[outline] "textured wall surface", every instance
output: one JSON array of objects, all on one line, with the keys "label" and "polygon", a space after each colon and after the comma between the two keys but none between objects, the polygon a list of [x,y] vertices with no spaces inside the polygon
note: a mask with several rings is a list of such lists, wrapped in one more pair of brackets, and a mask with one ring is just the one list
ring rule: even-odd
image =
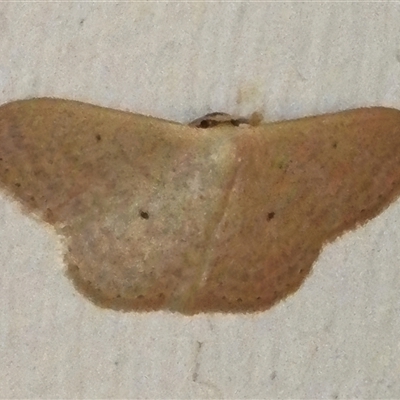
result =
[{"label": "textured wall surface", "polygon": [[[326,247],[314,267],[314,272],[299,291],[267,312],[251,315],[201,315],[190,317],[162,312],[144,314],[122,313],[99,309],[76,292],[64,274],[61,240],[50,227],[20,212],[19,205],[0,192],[0,397],[11,398],[400,398],[400,348],[400,199],[370,222]],[[60,3],[0,3],[0,103],[18,99],[43,96],[68,98],[184,122],[215,110],[242,115],[261,111],[267,120],[278,120],[372,105],[400,108],[400,6],[394,3],[381,4],[309,3],[217,3],[135,3]]]}]

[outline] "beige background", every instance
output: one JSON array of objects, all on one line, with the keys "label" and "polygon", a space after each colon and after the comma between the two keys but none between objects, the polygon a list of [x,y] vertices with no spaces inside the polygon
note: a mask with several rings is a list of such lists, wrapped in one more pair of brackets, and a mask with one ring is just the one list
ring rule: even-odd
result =
[{"label": "beige background", "polygon": [[[373,221],[326,247],[314,268],[314,273],[297,293],[269,311],[254,315],[201,315],[189,317],[161,312],[145,314],[121,313],[99,309],[77,294],[64,276],[60,242],[49,227],[21,213],[18,205],[0,193],[0,398],[339,398],[400,398],[400,199]],[[185,122],[211,111],[223,111],[245,115],[257,109],[270,121],[370,105],[382,105],[400,108],[400,4],[390,3],[246,3],[60,3],[0,3],[0,103],[22,98],[48,96],[69,98]]]}]

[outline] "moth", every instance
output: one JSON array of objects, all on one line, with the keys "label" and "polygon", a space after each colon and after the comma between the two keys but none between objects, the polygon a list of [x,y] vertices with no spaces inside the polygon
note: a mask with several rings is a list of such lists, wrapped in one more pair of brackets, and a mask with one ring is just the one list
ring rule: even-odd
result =
[{"label": "moth", "polygon": [[65,239],[67,246],[65,257],[66,273],[78,291],[98,306],[126,311],[170,310],[190,315],[203,312],[246,313],[266,310],[298,289],[308,275],[323,246],[344,232],[373,218],[400,195],[400,111],[387,108],[365,108],[275,123],[263,123],[258,117],[234,118],[224,114],[211,114],[188,125],[68,100],[43,98],[11,102],[0,107],[0,185],[3,190],[21,203],[26,212],[35,214],[54,227]]}]

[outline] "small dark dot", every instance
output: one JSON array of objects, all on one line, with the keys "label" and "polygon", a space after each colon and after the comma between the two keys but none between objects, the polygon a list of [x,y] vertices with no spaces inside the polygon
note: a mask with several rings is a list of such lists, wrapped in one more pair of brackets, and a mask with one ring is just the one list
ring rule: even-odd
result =
[{"label": "small dark dot", "polygon": [[261,300],[261,297],[257,297],[256,299],[257,301]]},{"label": "small dark dot", "polygon": [[17,187],[21,187],[21,184],[17,182],[18,183],[15,183],[16,188]]},{"label": "small dark dot", "polygon": [[3,158],[0,157],[0,161],[3,161]]},{"label": "small dark dot", "polygon": [[97,134],[96,137],[96,139],[98,142],[101,141],[102,138],[100,134]]},{"label": "small dark dot", "polygon": [[121,295],[119,294],[117,294],[116,298],[121,298]]},{"label": "small dark dot", "polygon": [[146,219],[146,220],[149,219],[149,213],[144,211],[140,211],[140,214],[141,218]]},{"label": "small dark dot", "polygon": [[144,297],[145,296],[141,294],[136,297],[139,299],[143,299]]},{"label": "small dark dot", "polygon": [[209,128],[211,124],[209,120],[202,120],[200,123],[199,127],[204,129]]},{"label": "small dark dot", "polygon": [[337,148],[337,142],[334,142],[333,144],[333,148]]},{"label": "small dark dot", "polygon": [[241,297],[240,299],[239,297],[237,300],[238,303],[241,303],[242,301]]},{"label": "small dark dot", "polygon": [[6,167],[5,172],[9,172],[9,168],[7,168]]},{"label": "small dark dot", "polygon": [[79,25],[83,25],[83,24],[85,20],[86,19],[82,18],[79,23],[81,24]]},{"label": "small dark dot", "polygon": [[267,215],[267,220],[269,221],[273,219],[275,215],[275,212],[269,212]]}]

